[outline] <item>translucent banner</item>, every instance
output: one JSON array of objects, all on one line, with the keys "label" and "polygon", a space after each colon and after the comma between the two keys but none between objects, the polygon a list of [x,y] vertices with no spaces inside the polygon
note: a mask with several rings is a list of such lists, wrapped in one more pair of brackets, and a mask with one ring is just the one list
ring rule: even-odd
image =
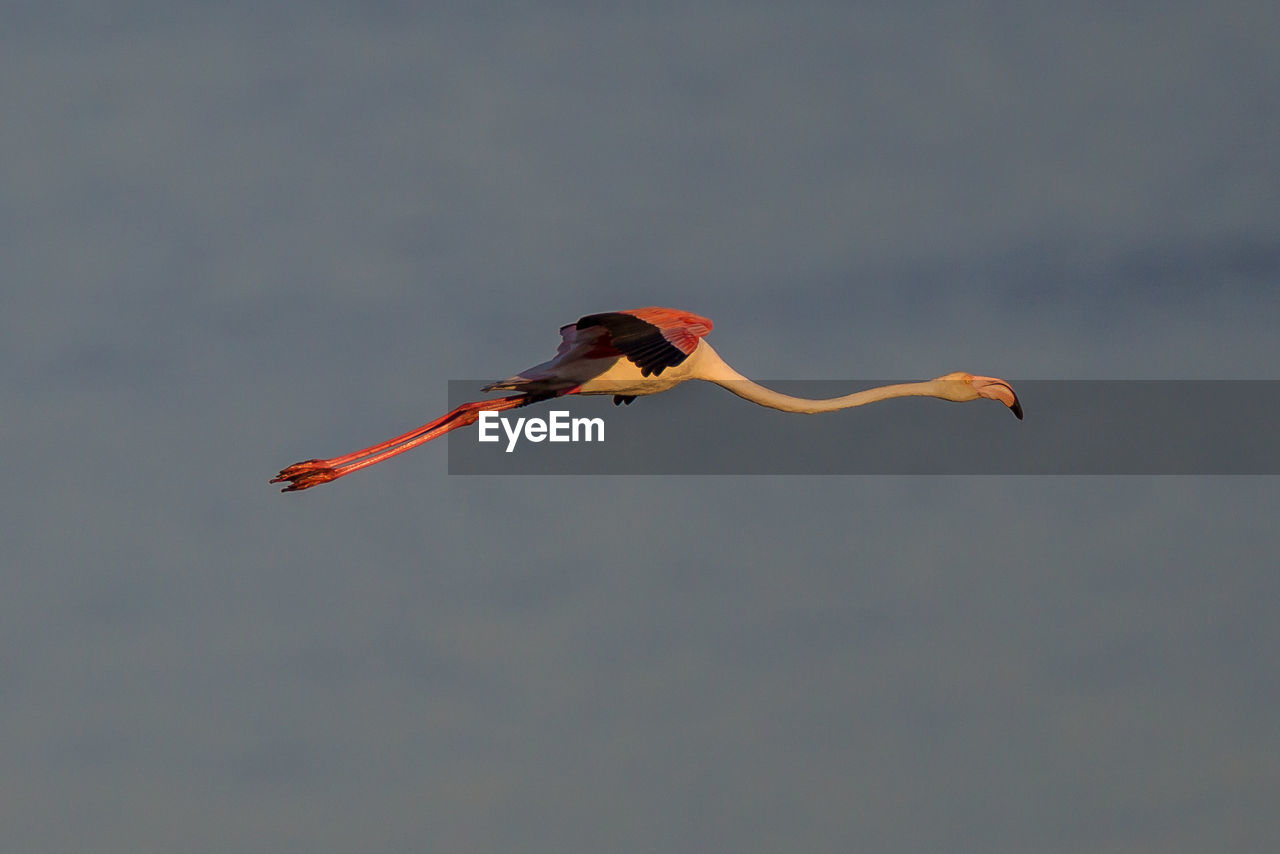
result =
[{"label": "translucent banner", "polygon": [[[648,475],[800,474],[853,475],[1280,475],[1280,381],[1206,380],[1173,381],[1013,380],[1026,417],[1019,422],[1003,404],[988,399],[957,403],[927,398],[902,398],[825,414],[787,414],[755,405],[709,383],[691,382],[661,394],[636,398],[630,405],[615,406],[610,396],[567,396],[489,415],[482,421],[448,436],[450,474],[559,475],[571,474]],[[828,398],[900,380],[792,381],[761,382],[771,388],[800,398]],[[487,397],[478,392],[485,380],[451,381],[450,405]]]}]

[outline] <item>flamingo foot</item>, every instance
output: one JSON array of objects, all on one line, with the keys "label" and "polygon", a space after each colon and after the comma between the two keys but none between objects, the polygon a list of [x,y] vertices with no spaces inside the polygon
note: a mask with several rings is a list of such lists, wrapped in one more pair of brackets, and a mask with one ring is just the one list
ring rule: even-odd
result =
[{"label": "flamingo foot", "polygon": [[299,491],[334,480],[345,474],[326,464],[324,460],[313,459],[294,464],[280,471],[277,476],[269,481],[271,484],[289,482],[289,486],[283,487],[282,492]]}]

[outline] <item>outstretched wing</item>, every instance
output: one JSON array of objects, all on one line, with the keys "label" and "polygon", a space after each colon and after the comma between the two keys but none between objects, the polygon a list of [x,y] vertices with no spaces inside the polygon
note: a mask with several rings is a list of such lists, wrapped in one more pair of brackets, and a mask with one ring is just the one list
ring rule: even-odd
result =
[{"label": "outstretched wing", "polygon": [[630,311],[589,315],[560,329],[562,340],[553,359],[528,369],[508,379],[489,384],[483,390],[519,390],[528,393],[564,392],[599,376],[624,357],[641,369],[642,376],[660,375],[666,368],[681,364],[697,347],[698,339],[711,331],[712,322],[699,316],[666,308],[652,307]]},{"label": "outstretched wing", "polygon": [[667,368],[681,364],[697,347],[698,339],[712,331],[712,322],[706,318],[668,308],[651,307],[633,310],[589,315],[580,319],[574,326],[577,331],[584,332],[601,326],[607,333],[609,344],[641,369],[642,376],[659,375]]}]

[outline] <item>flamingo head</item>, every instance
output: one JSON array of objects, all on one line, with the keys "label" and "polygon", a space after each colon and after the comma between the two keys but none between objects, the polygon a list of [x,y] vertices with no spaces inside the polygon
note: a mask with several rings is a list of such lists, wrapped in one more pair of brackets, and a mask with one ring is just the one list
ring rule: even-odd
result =
[{"label": "flamingo head", "polygon": [[1016,393],[1007,381],[993,377],[979,376],[964,372],[956,372],[937,378],[936,382],[941,383],[944,390],[943,396],[950,400],[967,401],[981,398],[997,400],[1009,407],[1019,420],[1023,419],[1022,407]]}]

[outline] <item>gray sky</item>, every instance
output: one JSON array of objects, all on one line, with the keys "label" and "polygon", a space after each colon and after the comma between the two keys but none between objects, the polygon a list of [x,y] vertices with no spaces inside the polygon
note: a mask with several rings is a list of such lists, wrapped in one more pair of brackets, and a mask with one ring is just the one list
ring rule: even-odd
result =
[{"label": "gray sky", "polygon": [[[5,383],[0,689],[0,824],[15,851],[757,851],[1042,852],[1264,850],[1280,844],[1280,777],[1277,478],[448,477],[446,448],[430,446],[317,491],[282,497],[264,482],[280,465],[377,441],[443,412],[450,378],[507,376],[552,354],[558,326],[589,312],[668,304],[714,318],[716,349],[745,374],[762,378],[930,377],[956,368],[1020,379],[1273,379],[1280,350],[1280,76],[1274,3],[1222,4],[769,4],[605,10],[568,4],[444,7],[254,4],[25,4],[9,11],[0,38],[0,238],[8,285],[0,298]],[[754,409],[722,430],[750,430]]]}]

